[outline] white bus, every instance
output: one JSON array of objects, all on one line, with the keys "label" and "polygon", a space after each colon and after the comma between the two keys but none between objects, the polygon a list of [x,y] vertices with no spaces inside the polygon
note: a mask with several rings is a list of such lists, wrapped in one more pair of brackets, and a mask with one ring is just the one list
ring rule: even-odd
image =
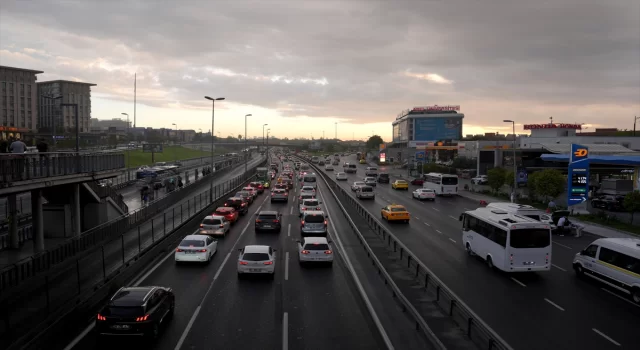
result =
[{"label": "white bus", "polygon": [[511,214],[519,215],[527,217],[547,224],[551,227],[552,231],[556,229],[552,216],[547,214],[543,211],[530,205],[526,205],[507,202],[492,202],[487,205],[487,208],[495,209],[505,211]]},{"label": "white bus", "polygon": [[317,189],[317,180],[316,175],[315,173],[311,173],[309,174],[305,174],[303,177],[301,187],[307,186],[311,186],[315,189]]},{"label": "white bus", "polygon": [[424,179],[423,188],[431,189],[435,191],[437,195],[457,195],[458,191],[458,177],[459,176],[455,175],[436,173],[427,173]]},{"label": "white bus", "polygon": [[505,211],[488,208],[479,208],[472,211],[467,211],[460,216],[460,220],[463,222],[462,235],[463,246],[469,255],[476,255],[485,260],[490,268],[494,267],[506,272],[516,272],[549,271],[551,267],[551,231],[550,226],[533,219],[524,216],[511,214]]}]

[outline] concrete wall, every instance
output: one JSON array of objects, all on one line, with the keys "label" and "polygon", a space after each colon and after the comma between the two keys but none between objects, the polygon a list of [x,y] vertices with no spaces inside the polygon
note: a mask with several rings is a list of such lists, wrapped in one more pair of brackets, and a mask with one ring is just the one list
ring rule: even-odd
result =
[{"label": "concrete wall", "polygon": [[44,233],[45,238],[65,238],[72,237],[73,233],[72,223],[71,206],[69,205],[43,204],[43,211]]}]

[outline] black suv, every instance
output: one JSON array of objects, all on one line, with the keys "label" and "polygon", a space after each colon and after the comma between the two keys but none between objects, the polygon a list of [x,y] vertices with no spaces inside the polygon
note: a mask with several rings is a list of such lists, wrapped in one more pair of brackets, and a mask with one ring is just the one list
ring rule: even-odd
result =
[{"label": "black suv", "polygon": [[155,339],[159,336],[160,326],[172,319],[175,306],[175,296],[171,288],[165,287],[150,287],[124,287],[119,289],[97,315],[95,329],[97,336],[124,335],[141,335]]},{"label": "black suv", "polygon": [[255,231],[256,233],[261,231],[270,230],[280,233],[281,229],[281,220],[282,214],[276,211],[261,211],[256,215],[255,226]]},{"label": "black suv", "polygon": [[382,173],[378,174],[377,182],[380,183],[389,183],[390,181],[389,174],[385,173]]},{"label": "black suv", "polygon": [[235,208],[235,210],[239,212],[240,215],[246,215],[248,212],[248,202],[246,202],[243,198],[239,197],[231,197],[226,200],[224,204],[225,207],[231,207]]}]

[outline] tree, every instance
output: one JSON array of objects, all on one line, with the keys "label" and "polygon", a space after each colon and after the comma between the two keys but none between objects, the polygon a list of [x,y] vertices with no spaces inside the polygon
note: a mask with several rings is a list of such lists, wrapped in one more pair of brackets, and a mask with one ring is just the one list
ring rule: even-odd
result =
[{"label": "tree", "polygon": [[639,212],[640,210],[640,191],[637,190],[627,194],[624,198],[623,204],[624,208],[630,212],[631,213],[630,224],[633,224],[633,221],[635,212]]},{"label": "tree", "polygon": [[488,179],[488,184],[494,192],[496,192],[504,185],[505,181],[506,171],[502,168],[492,168],[494,169],[490,169],[487,173]]},{"label": "tree", "polygon": [[555,198],[562,193],[565,189],[566,182],[565,178],[561,172],[557,170],[553,169],[544,169],[546,170],[539,171],[537,176],[535,178],[534,186],[536,194],[543,196],[545,201],[552,198]]},{"label": "tree", "polygon": [[505,185],[509,186],[512,190],[513,192],[514,188],[514,174],[513,170],[507,170],[509,171],[505,171],[505,180],[504,185]]},{"label": "tree", "polygon": [[242,141],[243,137],[244,136],[240,134],[239,133],[237,137],[239,141]]},{"label": "tree", "polygon": [[538,195],[536,187],[537,178],[540,173],[539,170],[528,175],[527,184],[528,191],[529,193],[529,197],[533,199],[536,199]]},{"label": "tree", "polygon": [[366,145],[367,149],[372,149],[377,150],[379,149],[379,145],[384,143],[383,139],[379,136],[377,135],[373,135],[367,140]]}]

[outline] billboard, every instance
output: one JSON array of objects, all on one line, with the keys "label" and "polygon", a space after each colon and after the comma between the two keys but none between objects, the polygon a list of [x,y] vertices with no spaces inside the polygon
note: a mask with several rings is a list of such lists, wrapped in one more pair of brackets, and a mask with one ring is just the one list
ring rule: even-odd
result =
[{"label": "billboard", "polygon": [[568,168],[567,199],[567,207],[583,203],[588,200],[589,186],[589,152],[588,148],[577,144],[572,144],[571,149],[570,160]]},{"label": "billboard", "polygon": [[419,151],[415,153],[415,157],[416,161],[419,161],[423,162],[425,158],[426,154],[426,152],[424,151]]},{"label": "billboard", "polygon": [[163,153],[163,145],[161,144],[143,144],[143,152],[146,153]]},{"label": "billboard", "polygon": [[455,140],[460,140],[462,137],[462,117],[435,117],[433,118],[415,118],[414,136],[414,140],[419,141],[440,140],[444,139]]},{"label": "billboard", "polygon": [[582,126],[581,124],[553,123],[549,123],[547,124],[528,124],[524,125],[524,130],[550,129],[554,129],[558,128],[565,129],[569,129],[582,130]]}]

